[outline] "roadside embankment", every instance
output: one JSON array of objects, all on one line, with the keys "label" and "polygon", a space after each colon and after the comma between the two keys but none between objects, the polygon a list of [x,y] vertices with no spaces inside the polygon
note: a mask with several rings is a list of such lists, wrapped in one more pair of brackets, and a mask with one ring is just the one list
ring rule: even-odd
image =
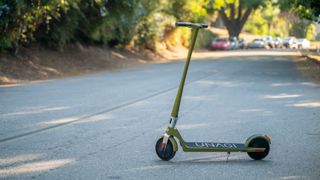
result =
[{"label": "roadside embankment", "polygon": [[[150,63],[165,63],[176,60],[184,60],[186,57],[187,49],[183,47],[163,51],[156,54],[146,51],[143,52],[132,49],[114,49],[91,46],[83,46],[78,43],[67,48],[62,52],[36,47],[21,50],[18,55],[14,56],[4,53],[0,54],[0,85],[8,85],[26,83],[41,80],[46,80],[93,73],[103,71],[109,71]],[[320,64],[310,60],[296,51],[280,49],[276,50],[272,49],[268,50],[246,50],[224,51],[209,51],[205,49],[198,49],[193,53],[192,60],[211,59],[218,59],[224,57],[257,56],[290,56],[297,57],[296,59],[297,69],[307,76],[320,81]]]},{"label": "roadside embankment", "polygon": [[307,55],[307,59],[308,58],[313,61],[316,62],[320,63],[320,54],[318,55]]},{"label": "roadside embankment", "polygon": [[135,50],[121,49],[114,49],[91,46],[83,46],[79,44],[75,44],[68,47],[63,51],[58,51],[36,47],[30,47],[26,49],[21,49],[17,55],[11,55],[7,53],[0,53],[0,84],[10,84],[25,83],[30,81],[51,79],[78,75],[91,73],[108,70],[111,70],[129,67],[147,63],[149,61],[151,61],[154,55],[149,52],[136,52]]},{"label": "roadside embankment", "polygon": [[320,83],[320,54],[315,52],[309,51],[303,51],[301,52],[302,56],[296,59],[296,66],[299,71],[306,77],[311,80],[316,81],[314,82]]}]

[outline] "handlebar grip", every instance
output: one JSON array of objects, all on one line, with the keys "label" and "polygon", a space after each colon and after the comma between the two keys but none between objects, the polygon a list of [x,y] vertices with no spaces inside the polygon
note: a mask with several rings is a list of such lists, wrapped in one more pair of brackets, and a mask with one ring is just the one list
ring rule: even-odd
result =
[{"label": "handlebar grip", "polygon": [[176,22],[175,26],[176,24],[177,28],[178,26],[187,27],[191,27],[190,23],[186,22]]},{"label": "handlebar grip", "polygon": [[192,28],[193,27],[204,28],[208,28],[208,25],[206,24],[193,23],[187,22],[176,22],[176,24],[174,25],[184,27],[188,27]]},{"label": "handlebar grip", "polygon": [[208,28],[208,24],[200,24],[202,28]]}]

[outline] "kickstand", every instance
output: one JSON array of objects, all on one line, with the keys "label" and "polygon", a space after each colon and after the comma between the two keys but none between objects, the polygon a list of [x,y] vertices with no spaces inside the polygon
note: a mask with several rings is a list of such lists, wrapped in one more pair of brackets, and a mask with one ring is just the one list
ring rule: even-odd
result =
[{"label": "kickstand", "polygon": [[230,155],[230,152],[227,152],[227,158],[226,162],[228,162],[228,159]]}]

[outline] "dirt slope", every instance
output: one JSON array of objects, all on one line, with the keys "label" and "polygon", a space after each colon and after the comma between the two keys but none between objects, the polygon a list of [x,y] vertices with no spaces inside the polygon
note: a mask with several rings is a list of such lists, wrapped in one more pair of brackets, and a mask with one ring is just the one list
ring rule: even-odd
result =
[{"label": "dirt slope", "polygon": [[0,53],[0,84],[11,84],[27,82],[27,81],[40,80],[64,77],[96,72],[106,70],[110,70],[133,66],[146,63],[152,60],[153,57],[151,53],[138,53],[132,50],[112,49],[90,46],[85,47],[79,44],[68,46],[63,52],[61,52],[37,47],[31,47],[27,49],[21,49],[17,55],[13,56],[7,53]]}]

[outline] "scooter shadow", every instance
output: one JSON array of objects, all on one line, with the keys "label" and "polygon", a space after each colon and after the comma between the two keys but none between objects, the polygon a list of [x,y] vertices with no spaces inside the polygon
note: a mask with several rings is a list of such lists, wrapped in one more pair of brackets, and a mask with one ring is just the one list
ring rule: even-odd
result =
[{"label": "scooter shadow", "polygon": [[220,156],[209,156],[197,158],[190,158],[183,160],[171,160],[172,164],[178,165],[195,164],[213,164],[230,165],[245,164],[254,166],[259,164],[260,165],[268,165],[272,162],[269,160],[252,160],[247,157],[243,155],[237,155],[228,157],[219,155]]}]

